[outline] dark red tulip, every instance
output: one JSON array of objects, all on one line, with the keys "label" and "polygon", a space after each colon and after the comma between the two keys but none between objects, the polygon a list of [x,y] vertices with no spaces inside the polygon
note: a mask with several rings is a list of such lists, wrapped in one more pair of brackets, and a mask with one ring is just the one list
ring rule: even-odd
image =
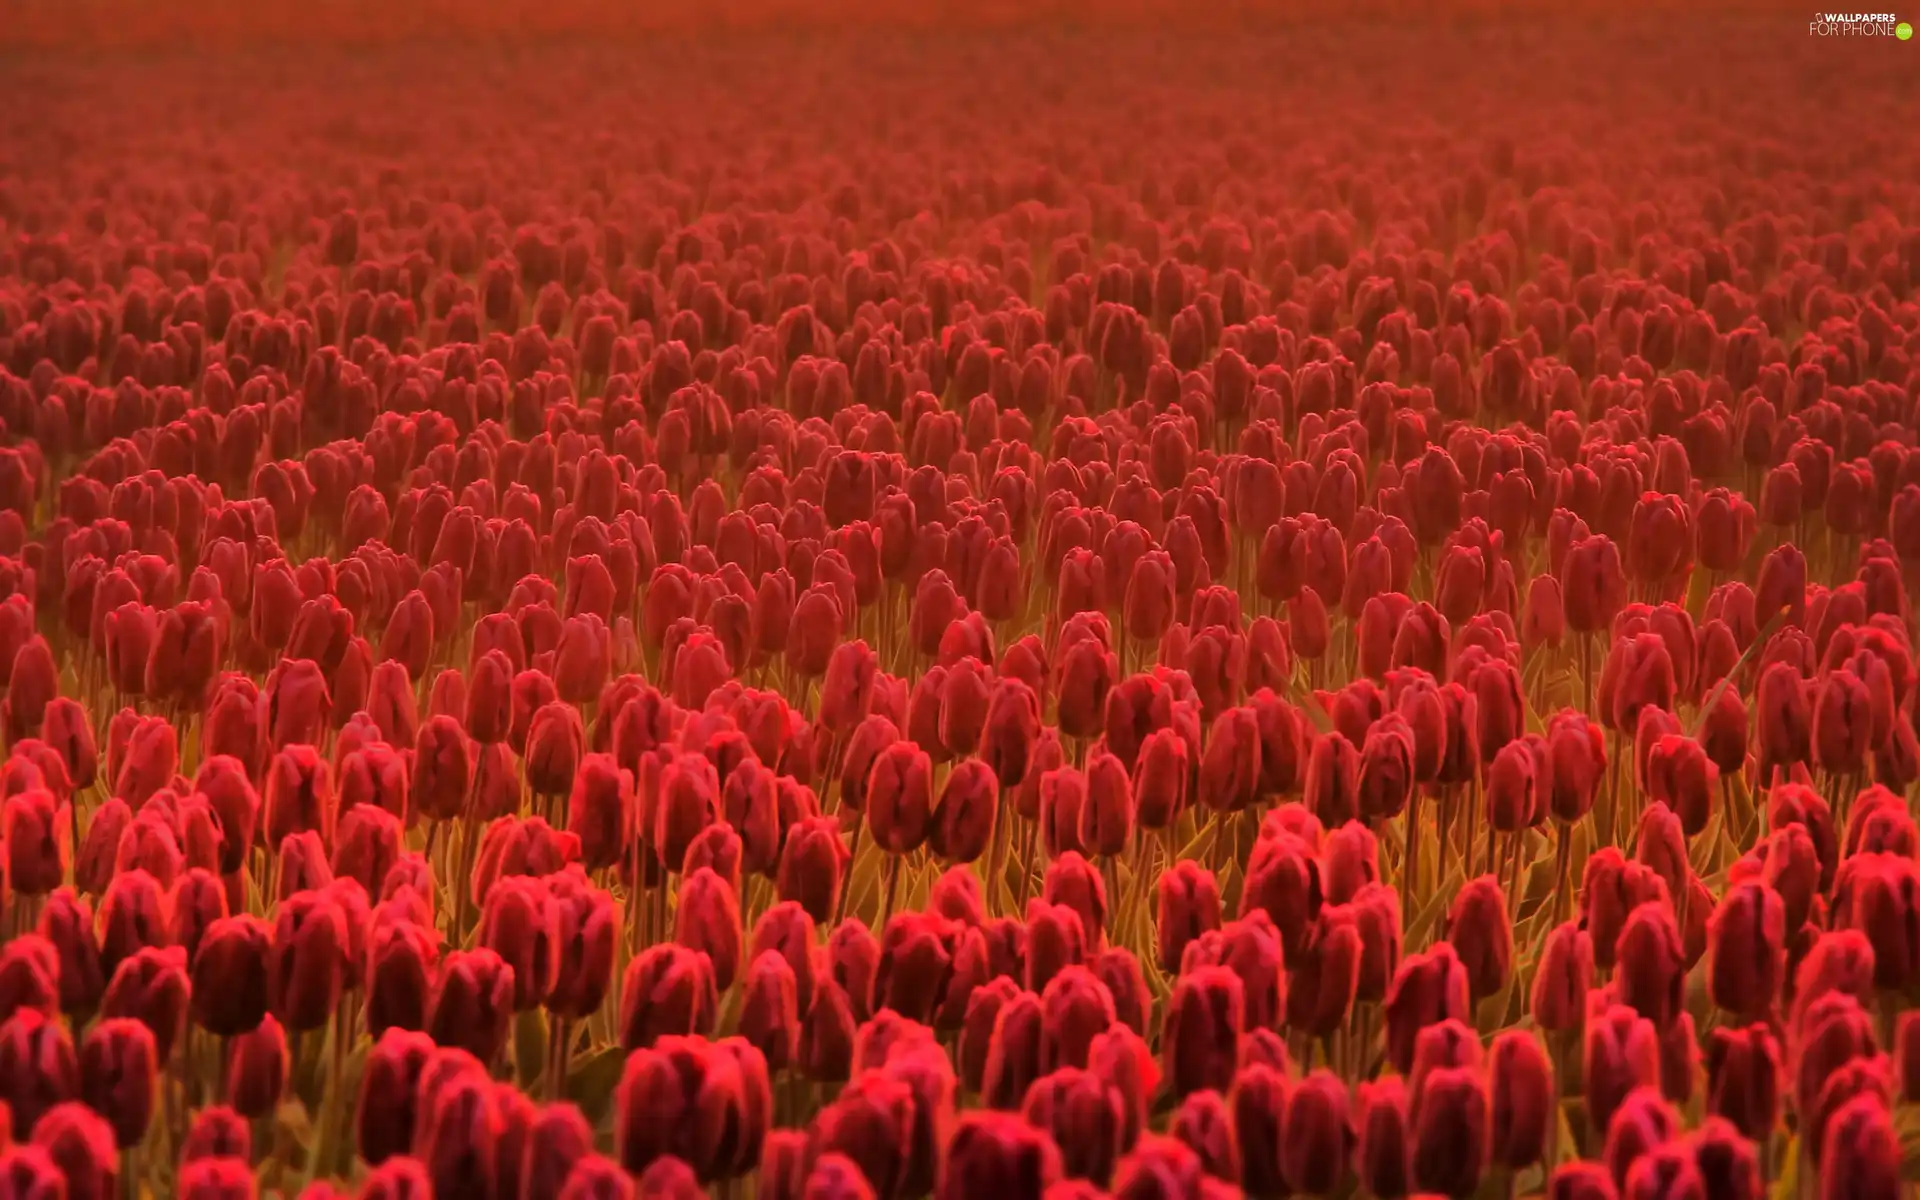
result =
[{"label": "dark red tulip", "polygon": [[115,758],[110,749],[110,772],[114,781],[114,795],[137,807],[144,804],[154,793],[168,787],[178,767],[177,732],[169,722],[156,718],[134,718],[116,768],[111,765]]},{"label": "dark red tulip", "polygon": [[114,1133],[109,1123],[83,1103],[69,1102],[50,1107],[35,1123],[32,1132],[33,1145],[44,1151],[65,1178],[65,1195],[71,1200],[110,1200],[117,1192],[121,1161],[116,1151]]},{"label": "dark red tulip", "polygon": [[422,1077],[435,1050],[432,1042],[422,1033],[391,1028],[377,1037],[367,1053],[355,1121],[355,1145],[360,1156],[375,1167],[395,1156],[408,1154],[414,1144]]},{"label": "dark red tulip", "polygon": [[330,865],[334,877],[353,879],[369,894],[376,893],[394,864],[400,858],[403,831],[401,819],[387,810],[370,805],[362,804],[345,809],[339,821]]},{"label": "dark red tulip", "polygon": [[1852,1196],[1893,1197],[1900,1193],[1901,1148],[1893,1120],[1883,1099],[1861,1094],[1828,1116],[1825,1137],[1829,1147],[1820,1175],[1820,1194],[1823,1200]]},{"label": "dark red tulip", "polygon": [[681,886],[681,903],[676,911],[675,942],[692,950],[707,961],[716,988],[722,992],[730,989],[739,969],[743,939],[735,887],[714,870],[704,867],[688,872]]},{"label": "dark red tulip", "polygon": [[1762,1142],[1773,1133],[1778,1116],[1782,1073],[1781,1048],[1772,1031],[1762,1023],[1739,1029],[1720,1028],[1713,1030],[1705,1052],[1708,1082],[1706,1102],[1708,1112],[1731,1122],[1743,1137]]},{"label": "dark red tulip", "polygon": [[1027,1123],[1050,1135],[1060,1150],[1061,1167],[1066,1176],[1104,1184],[1125,1147],[1121,1144],[1126,1130],[1126,1113],[1119,1092],[1088,1070],[1069,1068],[1054,1072],[1037,1081],[1027,1093],[1021,1114]]},{"label": "dark red tulip", "polygon": [[1343,734],[1336,730],[1315,739],[1309,760],[1305,784],[1306,804],[1325,826],[1336,827],[1360,817],[1358,787],[1360,756],[1353,743]]},{"label": "dark red tulip", "polygon": [[1257,799],[1262,769],[1262,742],[1257,714],[1253,707],[1239,707],[1224,712],[1213,722],[1199,766],[1197,800],[1211,811],[1221,813],[1241,811]]},{"label": "dark red tulip", "polygon": [[876,842],[890,854],[902,855],[910,853],[924,841],[933,816],[932,765],[926,753],[909,742],[895,742],[876,756],[868,779],[865,810],[868,827]]},{"label": "dark red tulip", "polygon": [[1289,1099],[1280,1148],[1281,1174],[1295,1191],[1325,1194],[1336,1190],[1346,1174],[1355,1138],[1347,1084],[1331,1071],[1320,1068],[1300,1082]]},{"label": "dark red tulip", "polygon": [[340,812],[344,814],[356,806],[378,807],[404,823],[411,820],[409,805],[410,775],[406,758],[390,746],[380,743],[368,743],[341,756],[335,773]]},{"label": "dark red tulip", "polygon": [[1535,1036],[1519,1031],[1506,1031],[1495,1039],[1488,1063],[1491,1088],[1491,1140],[1493,1161],[1513,1171],[1541,1162],[1547,1150],[1557,1102],[1553,1064]]},{"label": "dark red tulip", "polygon": [[1456,1197],[1473,1195],[1488,1160],[1490,1104],[1486,1086],[1475,1069],[1444,1068],[1427,1073],[1418,1092],[1410,1159],[1413,1184],[1420,1190]]},{"label": "dark red tulip", "polygon": [[992,1113],[970,1113],[962,1117],[953,1130],[934,1193],[935,1200],[958,1200],[977,1195],[1002,1195],[1014,1200],[1040,1200],[1063,1174],[1062,1156],[1053,1139],[1027,1121]]},{"label": "dark red tulip", "polygon": [[528,786],[536,796],[570,796],[575,776],[585,749],[585,735],[578,708],[562,700],[556,700],[539,707],[530,720],[523,757]]},{"label": "dark red tulip", "polygon": [[1605,1135],[1603,1158],[1617,1186],[1624,1187],[1637,1164],[1674,1139],[1679,1131],[1678,1116],[1654,1088],[1641,1087],[1628,1094],[1610,1118]]},{"label": "dark red tulip", "polygon": [[527,876],[505,876],[494,883],[485,896],[480,919],[479,945],[494,952],[512,972],[514,1009],[521,1012],[545,1003],[555,985],[560,953],[559,913],[544,880]]},{"label": "dark red tulip", "polygon": [[1166,728],[1150,733],[1142,744],[1132,781],[1137,820],[1142,829],[1165,829],[1182,812],[1188,801],[1191,754],[1188,743],[1176,729]]},{"label": "dark red tulip", "polygon": [[1162,1027],[1162,1064],[1169,1082],[1179,1096],[1209,1088],[1218,1091],[1229,1089],[1238,1059],[1240,1031],[1243,1027],[1244,988],[1239,977],[1224,967],[1202,966],[1192,971],[1184,971],[1175,982]]},{"label": "dark red tulip", "polygon": [[298,833],[311,831],[318,834],[323,845],[332,842],[337,811],[331,771],[327,763],[311,745],[293,745],[275,754],[268,772],[263,821],[263,832],[269,848],[276,851],[285,840]]},{"label": "dark red tulip", "polygon": [[146,1128],[155,1115],[157,1057],[153,1032],[141,1023],[124,1017],[94,1024],[81,1042],[81,1097],[92,1110],[106,1119],[113,1129],[113,1138],[124,1150],[146,1138]]},{"label": "dark red tulip", "polygon": [[250,1163],[252,1155],[251,1125],[230,1107],[225,1105],[210,1105],[195,1112],[180,1153],[182,1166],[205,1159],[221,1159],[236,1160],[242,1164]]},{"label": "dark red tulip", "polygon": [[366,1016],[369,1032],[377,1038],[389,1029],[420,1030],[426,1028],[432,985],[437,973],[439,946],[437,931],[391,912],[386,902],[375,913],[368,941],[366,976]]},{"label": "dark red tulip", "polygon": [[[993,838],[1000,790],[992,769],[981,759],[969,758],[954,765],[948,775],[932,813],[928,839],[935,854],[945,861],[962,864],[973,862],[982,855]],[[1129,787],[1127,815],[1131,815]],[[1086,820],[1087,808],[1082,809],[1082,821]]]},{"label": "dark red tulip", "polygon": [[99,927],[102,968],[110,980],[122,962],[144,950],[168,946],[172,932],[165,908],[165,892],[151,875],[139,868],[114,876],[102,901],[99,916]]},{"label": "dark red tulip", "polygon": [[464,1049],[483,1062],[493,1062],[504,1046],[514,1005],[515,983],[512,969],[491,949],[481,948],[469,951],[452,950],[443,958],[430,1005],[426,1032],[438,1046]]},{"label": "dark red tulip", "polygon": [[663,1036],[705,1034],[712,1029],[716,1002],[714,969],[703,953],[670,943],[653,946],[632,960],[626,971],[621,992],[619,1023],[622,1046],[630,1051],[652,1045]]},{"label": "dark red tulip", "polygon": [[220,1037],[234,1037],[256,1026],[267,1011],[269,996],[269,963],[274,933],[264,922],[245,913],[220,919],[208,927],[192,960],[192,1015],[197,1024]]},{"label": "dark red tulip", "polygon": [[668,871],[678,870],[685,861],[688,847],[701,830],[714,823],[719,817],[720,789],[718,776],[711,761],[700,754],[682,754],[665,765],[660,774],[651,833],[655,853],[661,866]]},{"label": "dark red tulip", "polygon": [[789,830],[776,873],[776,894],[782,901],[796,901],[814,921],[824,922],[834,918],[851,855],[839,833],[837,821],[829,817],[812,817],[800,821]]},{"label": "dark red tulip", "polygon": [[1534,975],[1529,1009],[1537,1026],[1556,1032],[1578,1028],[1585,1018],[1594,965],[1593,939],[1578,921],[1569,921],[1554,928],[1549,934]]},{"label": "dark red tulip", "polygon": [[39,739],[57,752],[65,763],[70,784],[75,790],[84,790],[93,786],[98,772],[98,753],[92,725],[84,708],[74,699],[56,697],[47,701]]},{"label": "dark red tulip", "polygon": [[326,893],[316,891],[299,893],[283,898],[277,911],[268,963],[269,1007],[296,1034],[318,1028],[330,1020],[345,988],[352,935],[348,913]]},{"label": "dark red tulip", "polygon": [[1410,1154],[1413,1142],[1404,1083],[1398,1076],[1387,1076],[1380,1079],[1361,1083],[1356,1092],[1353,1121],[1356,1136],[1355,1167],[1361,1185],[1383,1200],[1396,1200],[1409,1194],[1411,1183]]},{"label": "dark red tulip", "polygon": [[30,896],[44,895],[59,887],[64,880],[70,847],[66,843],[67,816],[57,798],[49,790],[38,788],[6,797],[0,818],[6,849],[6,877],[15,892]]},{"label": "dark red tulip", "polygon": [[1385,1000],[1389,1058],[1401,1072],[1411,1071],[1417,1032],[1432,1023],[1454,1018],[1464,1019],[1469,1013],[1469,973],[1451,945],[1442,941],[1423,954],[1408,956],[1394,977]]},{"label": "dark red tulip", "polygon": [[1393,632],[1389,660],[1391,669],[1419,669],[1437,677],[1445,675],[1450,635],[1449,622],[1432,605],[1422,601],[1408,609]]},{"label": "dark red tulip", "polygon": [[1511,973],[1513,951],[1511,925],[1507,918],[1507,901],[1495,876],[1487,875],[1466,882],[1455,895],[1449,909],[1447,924],[1448,937],[1466,970],[1471,998],[1476,1002],[1503,989]]},{"label": "dark red tulip", "polygon": [[1178,974],[1187,946],[1202,935],[1221,927],[1221,904],[1218,887],[1211,872],[1188,859],[1174,863],[1156,882],[1157,905],[1156,928],[1157,961],[1162,971],[1170,975]]},{"label": "dark red tulip", "polygon": [[269,1014],[263,1018],[257,1027],[232,1039],[228,1050],[226,1088],[228,1103],[243,1116],[256,1119],[274,1111],[279,1105],[290,1070],[289,1048],[282,1026]]},{"label": "dark red tulip", "polygon": [[1558,570],[1564,600],[1566,625],[1577,634],[1588,635],[1608,629],[1625,598],[1625,575],[1619,550],[1612,540],[1604,535],[1594,535],[1582,539],[1569,546]]},{"label": "dark red tulip", "polygon": [[1587,1022],[1583,1066],[1587,1102],[1595,1130],[1610,1126],[1614,1114],[1634,1089],[1656,1084],[1659,1067],[1657,1039],[1653,1024],[1624,1005],[1614,1005],[1603,1013],[1597,1013]]},{"label": "dark red tulip", "polygon": [[1616,1200],[1618,1193],[1606,1167],[1602,1163],[1587,1161],[1565,1162],[1553,1171],[1546,1193],[1550,1200]]}]

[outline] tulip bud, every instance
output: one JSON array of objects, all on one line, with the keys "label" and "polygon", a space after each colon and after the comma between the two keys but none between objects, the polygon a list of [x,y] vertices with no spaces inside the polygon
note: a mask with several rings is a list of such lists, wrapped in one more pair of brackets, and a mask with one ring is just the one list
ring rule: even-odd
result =
[{"label": "tulip bud", "polygon": [[811,817],[798,822],[789,831],[776,874],[776,894],[781,901],[796,901],[814,921],[824,922],[834,918],[851,855],[839,834],[836,819],[829,817]]},{"label": "tulip bud", "polygon": [[569,796],[573,790],[574,778],[584,753],[585,739],[579,709],[566,701],[556,700],[539,707],[529,722],[523,758],[528,785],[536,796]]},{"label": "tulip bud", "polygon": [[1684,995],[1686,963],[1679,935],[1669,905],[1656,901],[1637,905],[1629,914],[1617,940],[1616,960],[1618,965],[1615,990],[1619,1001],[1638,1012],[1662,1030],[1680,1013]]},{"label": "tulip bud", "polygon": [[268,967],[273,935],[265,923],[247,914],[215,920],[206,930],[192,962],[192,1012],[195,1022],[221,1038],[233,1038],[257,1026],[268,1007]]},{"label": "tulip bud", "polygon": [[440,949],[436,932],[395,911],[391,902],[384,902],[374,915],[367,956],[366,1013],[369,1032],[379,1038],[387,1029],[422,1030],[427,1024],[429,999]]},{"label": "tulip bud", "polygon": [[1568,627],[1578,634],[1588,635],[1607,629],[1624,601],[1625,579],[1620,553],[1614,542],[1604,534],[1585,537],[1569,545],[1558,572],[1565,601],[1565,615]]},{"label": "tulip bud", "polygon": [[1530,1012],[1537,1027],[1556,1032],[1577,1028],[1584,1019],[1593,971],[1593,946],[1591,937],[1578,921],[1569,921],[1556,927],[1549,933],[1534,977],[1530,1003]]},{"label": "tulip bud", "polygon": [[[506,1133],[497,1108],[492,1085],[482,1072],[466,1069],[428,1093],[425,1084],[416,1124],[415,1157],[427,1171],[433,1192],[454,1195],[498,1195],[501,1138]],[[397,1156],[387,1162],[400,1165],[408,1160]]]},{"label": "tulip bud", "polygon": [[712,763],[701,754],[682,754],[664,766],[659,778],[651,834],[653,846],[660,865],[668,871],[678,870],[685,861],[688,848],[699,832],[715,822],[719,816],[719,779]]},{"label": "tulip bud", "polygon": [[228,1101],[236,1111],[247,1117],[256,1119],[272,1112],[279,1106],[290,1067],[288,1044],[280,1023],[268,1014],[256,1028],[233,1039],[228,1052],[226,1084]]},{"label": "tulip bud", "polygon": [[1240,812],[1257,798],[1262,769],[1262,738],[1256,711],[1250,707],[1239,707],[1223,712],[1213,723],[1200,764],[1197,800],[1215,813]]},{"label": "tulip bud", "polygon": [[1366,821],[1390,819],[1405,810],[1414,786],[1414,744],[1412,730],[1404,718],[1395,712],[1372,724],[1366,732],[1359,756],[1355,784],[1358,817]]},{"label": "tulip bud", "polygon": [[73,1200],[107,1200],[116,1194],[120,1162],[112,1129],[108,1122],[82,1103],[68,1102],[51,1107],[36,1122],[32,1130],[33,1145],[44,1151],[65,1178],[65,1195]]},{"label": "tulip bud", "polygon": [[407,1154],[415,1142],[416,1124],[422,1092],[420,1082],[435,1048],[424,1034],[395,1028],[382,1033],[368,1049],[356,1114],[355,1143],[360,1156],[375,1167],[394,1157]]},{"label": "tulip bud", "polygon": [[1389,1059],[1402,1074],[1412,1070],[1415,1042],[1420,1028],[1448,1019],[1465,1019],[1470,1017],[1468,972],[1450,943],[1438,942],[1426,953],[1407,957],[1396,974],[1385,999]]},{"label": "tulip bud", "polygon": [[665,1035],[706,1035],[712,1028],[716,1004],[714,968],[705,955],[677,944],[663,944],[650,947],[631,961],[627,968],[621,993],[619,1023],[622,1047],[630,1051],[651,1046]]},{"label": "tulip bud", "polygon": [[988,1195],[1006,1197],[1010,1200],[1039,1200],[1062,1175],[1062,1156],[1052,1139],[1029,1123],[997,1114],[976,1112],[964,1115],[954,1129],[940,1170],[934,1200],[965,1200],[969,1197]]},{"label": "tulip bud", "polygon": [[1635,1088],[1652,1087],[1658,1081],[1659,1061],[1657,1039],[1653,1024],[1624,1005],[1615,1005],[1587,1021],[1583,1065],[1583,1076],[1589,1113],[1595,1130],[1608,1129],[1616,1112]]},{"label": "tulip bud", "polygon": [[1782,1065],[1779,1045],[1769,1027],[1756,1023],[1743,1029],[1716,1028],[1711,1033],[1706,1055],[1708,1079],[1707,1112],[1731,1122],[1743,1137],[1763,1142],[1771,1135],[1777,1123]]},{"label": "tulip bud", "polygon": [[1051,1136],[1060,1149],[1061,1167],[1068,1177],[1105,1183],[1123,1149],[1126,1115],[1120,1093],[1089,1071],[1070,1068],[1057,1071],[1037,1081],[1027,1094],[1022,1111],[1027,1123]]},{"label": "tulip bud", "polygon": [[1486,1087],[1475,1070],[1445,1068],[1429,1072],[1418,1092],[1411,1156],[1411,1173],[1415,1188],[1456,1197],[1472,1196],[1488,1159],[1489,1103]]},{"label": "tulip bud", "polygon": [[1496,1037],[1490,1057],[1492,1153],[1494,1161],[1510,1170],[1519,1170],[1543,1160],[1558,1108],[1553,1064],[1536,1038],[1521,1031],[1506,1031]]},{"label": "tulip bud", "polygon": [[1511,973],[1512,949],[1511,927],[1506,915],[1506,900],[1495,877],[1488,875],[1467,882],[1456,895],[1449,911],[1447,929],[1449,938],[1467,969],[1471,999],[1476,1002],[1503,990]]},{"label": "tulip bud", "polygon": [[1244,988],[1239,977],[1224,967],[1204,966],[1182,973],[1175,981],[1162,1026],[1162,1066],[1175,1093],[1183,1096],[1207,1088],[1218,1091],[1230,1088],[1238,1057],[1240,1032],[1243,1027]]},{"label": "tulip bud", "polygon": [[171,782],[180,765],[180,749],[175,728],[160,718],[135,718],[120,757],[118,766],[114,766],[109,744],[109,773],[113,778],[113,795],[130,804],[144,804],[148,798]]},{"label": "tulip bud", "polygon": [[481,915],[479,945],[494,952],[512,972],[514,1011],[525,1011],[545,1003],[555,986],[561,946],[558,910],[544,880],[526,876],[509,876],[499,879],[487,893]]},{"label": "tulip bud", "polygon": [[1022,680],[1003,675],[991,684],[979,745],[979,756],[993,771],[1000,787],[1005,789],[1016,787],[1026,778],[1040,732],[1040,705],[1033,688]]},{"label": "tulip bud", "polygon": [[873,1195],[883,1198],[898,1196],[910,1165],[911,1130],[915,1117],[915,1097],[911,1086],[876,1070],[858,1078],[816,1116],[809,1139],[807,1156],[813,1163],[802,1195],[848,1197],[850,1184],[835,1181],[841,1162],[870,1184]]},{"label": "tulip bud", "polygon": [[452,950],[442,962],[430,1005],[426,1031],[437,1045],[465,1050],[484,1063],[493,1062],[504,1048],[514,1002],[515,986],[514,971],[495,951],[483,947],[469,951]]},{"label": "tulip bud", "polygon": [[1893,1120],[1884,1101],[1872,1095],[1857,1095],[1828,1117],[1825,1137],[1829,1147],[1819,1175],[1821,1200],[1830,1200],[1850,1196],[1895,1196],[1900,1194],[1902,1152]]},{"label": "tulip bud", "polygon": [[303,892],[283,898],[278,909],[268,961],[269,1005],[284,1025],[299,1033],[318,1028],[330,1020],[344,990],[352,934],[347,913],[332,898],[321,892]]},{"label": "tulip bud", "polygon": [[123,1149],[138,1145],[145,1135],[154,1110],[157,1063],[153,1034],[137,1020],[118,1018],[99,1022],[90,1029],[82,1042],[78,1059],[81,1099],[110,1122],[118,1146]]},{"label": "tulip bud", "polygon": [[223,1105],[210,1105],[199,1110],[192,1119],[180,1155],[183,1166],[205,1159],[227,1159],[248,1165],[252,1157],[251,1125],[230,1107]]},{"label": "tulip bud", "polygon": [[867,824],[877,843],[889,854],[904,855],[912,852],[924,841],[932,818],[932,765],[926,753],[909,742],[894,742],[875,758],[867,786],[866,811]]},{"label": "tulip bud", "polygon": [[1709,992],[1715,1004],[1745,1019],[1758,1019],[1770,1012],[1786,978],[1786,912],[1781,896],[1771,888],[1750,880],[1732,885],[1709,921]]},{"label": "tulip bud", "polygon": [[1281,1175],[1298,1192],[1329,1194],[1337,1190],[1345,1175],[1355,1138],[1346,1083],[1327,1069],[1314,1071],[1298,1085],[1289,1099],[1280,1148]]},{"label": "tulip bud", "polygon": [[1311,811],[1327,826],[1334,827],[1359,818],[1358,780],[1360,756],[1346,736],[1336,730],[1314,740],[1306,778],[1306,802]]},{"label": "tulip bud", "polygon": [[1176,1112],[1169,1130],[1171,1136],[1187,1145],[1199,1157],[1203,1170],[1215,1179],[1237,1184],[1242,1174],[1239,1148],[1235,1142],[1231,1119],[1225,1100],[1218,1092],[1205,1091],[1194,1093],[1187,1097]]},{"label": "tulip bud", "polygon": [[1157,881],[1156,954],[1160,969],[1170,976],[1178,973],[1187,946],[1207,932],[1220,929],[1221,923],[1220,897],[1212,873],[1189,859],[1174,863]]},{"label": "tulip bud", "polygon": [[453,820],[464,811],[472,785],[472,752],[465,732],[451,716],[437,715],[428,719],[420,728],[415,745],[411,792],[413,802],[422,817],[432,821]]},{"label": "tulip bud", "polygon": [[[400,818],[388,811],[371,805],[362,804],[346,809],[339,820],[330,869],[335,877],[355,880],[369,894],[376,893],[400,857],[403,832]],[[282,847],[293,845],[291,840]]]}]

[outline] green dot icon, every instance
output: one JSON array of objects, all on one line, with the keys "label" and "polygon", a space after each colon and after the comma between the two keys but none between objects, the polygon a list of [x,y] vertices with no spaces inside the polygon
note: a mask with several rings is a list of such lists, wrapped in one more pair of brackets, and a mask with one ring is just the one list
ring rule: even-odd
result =
[{"label": "green dot icon", "polygon": [[1895,29],[1895,34],[1898,39],[1902,41],[1909,41],[1913,36],[1913,27],[1911,23],[1903,21],[1898,23]]}]

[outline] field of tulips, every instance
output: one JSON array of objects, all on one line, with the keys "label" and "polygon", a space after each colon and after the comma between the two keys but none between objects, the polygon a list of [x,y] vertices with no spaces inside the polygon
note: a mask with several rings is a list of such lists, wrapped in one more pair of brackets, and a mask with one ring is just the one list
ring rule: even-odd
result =
[{"label": "field of tulips", "polygon": [[1804,16],[1776,21],[1483,20],[1148,36],[1112,29],[774,35],[50,55],[10,61],[0,127],[0,936],[0,1200],[466,1200],[1226,1200],[1230,1197],[1883,1200],[1920,1181],[1920,700],[1913,645],[1920,549],[1920,50],[1807,37]]}]

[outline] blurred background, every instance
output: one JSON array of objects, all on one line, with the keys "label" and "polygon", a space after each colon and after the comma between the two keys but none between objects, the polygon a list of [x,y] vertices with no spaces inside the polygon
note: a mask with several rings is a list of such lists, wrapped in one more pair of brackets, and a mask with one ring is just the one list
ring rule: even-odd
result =
[{"label": "blurred background", "polygon": [[495,38],[609,37],[669,33],[850,27],[979,29],[1029,25],[1154,28],[1174,32],[1264,27],[1289,22],[1474,21],[1511,18],[1649,21],[1705,14],[1784,18],[1812,10],[1804,0],[1617,0],[1562,3],[1555,0],[0,0],[0,48],[81,50],[100,47],[277,42],[367,43],[428,37]]}]

